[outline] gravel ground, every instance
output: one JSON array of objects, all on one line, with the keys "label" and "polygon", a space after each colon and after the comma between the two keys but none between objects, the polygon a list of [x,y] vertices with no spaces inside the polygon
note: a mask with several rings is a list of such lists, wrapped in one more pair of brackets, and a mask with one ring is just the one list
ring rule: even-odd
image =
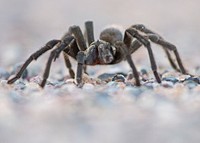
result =
[{"label": "gravel ground", "polygon": [[[0,143],[23,143],[27,142],[34,143],[69,143],[86,143],[90,142],[99,143],[127,143],[131,142],[144,143],[153,143],[157,142],[170,143],[186,143],[190,142],[194,143],[199,142],[200,122],[200,73],[199,56],[200,52],[199,48],[200,44],[199,39],[200,28],[199,7],[200,2],[197,0],[184,1],[178,0],[172,0],[162,1],[157,0],[123,1],[119,0],[113,1],[95,1],[87,0],[83,2],[58,0],[57,1],[37,0],[33,1],[19,0],[16,3],[9,0],[1,0],[0,11],[1,15],[0,22],[0,43],[2,51],[0,55]],[[196,76],[183,75],[174,71],[170,66],[162,50],[156,45],[152,44],[158,66],[158,70],[162,77],[162,84],[158,84],[155,80],[150,68],[148,55],[144,47],[132,55],[141,76],[142,86],[137,88],[134,84],[134,79],[129,79],[130,73],[130,68],[126,62],[111,66],[96,66],[87,68],[89,75],[84,75],[85,84],[81,89],[76,87],[72,79],[70,79],[62,58],[59,58],[52,66],[50,77],[44,89],[39,86],[48,54],[45,55],[30,65],[23,75],[23,77],[10,86],[6,83],[9,77],[13,76],[28,56],[51,39],[59,38],[70,25],[75,24],[83,26],[84,22],[89,19],[95,21],[95,26],[96,38],[103,27],[110,24],[117,23],[125,27],[129,26],[136,23],[142,23],[146,25],[159,33],[168,40],[176,45],[183,61],[188,71]],[[76,67],[76,62],[72,61],[74,70]]]}]

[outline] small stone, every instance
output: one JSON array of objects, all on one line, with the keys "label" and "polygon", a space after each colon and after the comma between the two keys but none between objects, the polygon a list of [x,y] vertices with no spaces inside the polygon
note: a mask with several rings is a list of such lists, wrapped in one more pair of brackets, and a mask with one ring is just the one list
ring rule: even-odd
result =
[{"label": "small stone", "polygon": [[153,88],[153,83],[149,82],[145,82],[147,83],[142,84],[149,89],[153,89],[154,87]]},{"label": "small stone", "polygon": [[141,75],[148,75],[148,73],[146,69],[141,69],[140,72]]},{"label": "small stone", "polygon": [[141,69],[140,72],[140,76],[141,76],[143,81],[147,81],[149,77],[148,73],[146,69]]},{"label": "small stone", "polygon": [[200,78],[198,77],[189,77],[184,80],[186,81],[193,81],[199,84],[200,84]]},{"label": "small stone", "polygon": [[144,83],[143,85],[147,88],[149,89],[153,89],[160,85],[160,84],[154,81],[150,80],[149,81]]},{"label": "small stone", "polygon": [[174,84],[173,82],[169,81],[165,80],[167,81],[162,81],[162,83],[161,83],[163,87],[168,88],[172,88]]},{"label": "small stone", "polygon": [[111,80],[114,75],[115,77],[115,74],[109,73],[104,73],[100,75],[97,77],[103,81],[110,81]]},{"label": "small stone", "polygon": [[177,79],[181,82],[183,82],[187,79],[191,77],[191,75],[180,75]]},{"label": "small stone", "polygon": [[121,82],[125,82],[125,78],[124,75],[120,74],[116,74],[118,75],[113,76],[112,81]]},{"label": "small stone", "polygon": [[165,77],[161,79],[164,81],[172,82],[174,84],[178,82],[179,80],[177,78],[173,77]]}]

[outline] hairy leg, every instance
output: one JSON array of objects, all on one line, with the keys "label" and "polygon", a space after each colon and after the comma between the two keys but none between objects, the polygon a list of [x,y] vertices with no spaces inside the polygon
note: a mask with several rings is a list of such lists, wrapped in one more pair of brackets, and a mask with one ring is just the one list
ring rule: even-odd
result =
[{"label": "hairy leg", "polygon": [[91,21],[86,21],[85,24],[85,35],[84,33],[85,37],[86,41],[87,39],[88,46],[93,42],[95,41],[94,37],[94,33],[93,22]]},{"label": "hairy leg", "polygon": [[159,75],[157,71],[157,67],[154,56],[152,51],[150,42],[145,37],[140,34],[135,30],[132,28],[130,28],[126,30],[125,33],[125,37],[131,36],[131,37],[135,38],[142,44],[147,48],[150,60],[152,70],[156,79],[158,83],[161,83],[161,80]]},{"label": "hairy leg", "polygon": [[132,70],[132,72],[135,78],[136,86],[140,86],[141,85],[138,72],[134,63],[131,57],[131,54],[129,50],[131,49],[128,48],[129,44],[127,43],[131,43],[132,39],[128,38],[127,35],[125,35],[124,40],[125,41],[119,41],[115,43],[115,46],[117,50],[118,48],[117,52],[118,50],[121,55],[120,57],[122,57],[122,59],[120,59],[120,61],[124,59],[125,58]]},{"label": "hairy leg", "polygon": [[85,61],[85,55],[84,51],[79,51],[78,55],[77,56],[77,61],[78,63],[77,68],[77,72],[75,80],[78,87],[82,87],[83,85],[82,81],[83,69]]},{"label": "hairy leg", "polygon": [[48,76],[49,78],[50,68],[53,60],[55,61],[58,57],[61,52],[65,49],[67,48],[67,46],[75,39],[71,36],[70,36],[68,37],[67,37],[63,40],[62,41],[57,47],[57,48],[52,51],[47,62],[45,70],[43,75],[43,79],[40,86],[43,88],[45,86]]},{"label": "hairy leg", "polygon": [[61,41],[59,40],[52,40],[50,41],[43,47],[39,50],[32,54],[25,62],[22,66],[18,73],[17,72],[16,76],[9,80],[8,81],[7,83],[10,84],[14,83],[15,81],[21,77],[24,71],[33,60],[37,60],[38,56],[39,57],[44,53],[51,49],[57,44]]},{"label": "hairy leg", "polygon": [[[176,46],[175,46],[172,44],[166,41],[158,34],[150,30],[143,25],[141,24],[136,24],[138,25],[134,25],[131,27],[137,30],[146,34],[147,38],[148,38],[153,42],[157,44],[162,46],[164,49],[167,55],[169,61],[171,65],[175,70],[184,74],[188,74],[187,73],[182,63],[182,61],[177,50]],[[171,56],[168,50],[169,50],[173,51],[177,61],[178,65],[180,69],[178,69],[178,68]]]}]

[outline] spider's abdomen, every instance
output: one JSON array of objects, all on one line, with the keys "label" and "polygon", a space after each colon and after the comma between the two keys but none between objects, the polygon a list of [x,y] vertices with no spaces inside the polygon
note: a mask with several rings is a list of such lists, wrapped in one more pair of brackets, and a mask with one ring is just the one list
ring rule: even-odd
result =
[{"label": "spider's abdomen", "polygon": [[123,40],[123,36],[121,28],[117,26],[111,26],[109,27],[104,29],[100,34],[100,40],[102,40],[110,43],[113,44],[117,41],[121,41]]}]

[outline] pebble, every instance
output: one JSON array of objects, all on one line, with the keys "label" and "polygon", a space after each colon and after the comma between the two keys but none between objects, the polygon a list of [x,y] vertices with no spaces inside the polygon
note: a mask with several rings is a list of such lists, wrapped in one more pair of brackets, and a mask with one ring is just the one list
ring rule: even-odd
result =
[{"label": "pebble", "polygon": [[0,79],[4,79],[4,80],[9,78],[10,75],[9,72],[8,72],[3,68],[0,67]]},{"label": "pebble", "polygon": [[200,84],[200,77],[189,77],[184,80],[186,81],[193,81],[197,83],[198,84]]},{"label": "pebble", "polygon": [[162,83],[161,83],[163,87],[168,88],[172,88],[174,85],[174,83],[170,81],[165,80],[167,81],[162,81]]},{"label": "pebble", "polygon": [[189,89],[193,89],[194,87],[198,86],[199,83],[200,85],[200,81],[199,77],[189,77],[185,79],[183,83],[183,84],[189,88]]},{"label": "pebble", "polygon": [[174,84],[178,82],[179,80],[177,78],[173,77],[165,77],[161,79],[164,81],[172,82]]},{"label": "pebble", "polygon": [[124,75],[120,74],[115,74],[117,75],[113,76],[112,81],[119,82],[125,82],[125,78]]},{"label": "pebble", "polygon": [[147,82],[146,82],[143,84],[146,88],[151,89],[153,89],[160,85],[160,84],[155,81],[149,81]]},{"label": "pebble", "polygon": [[141,75],[148,75],[148,73],[146,69],[141,69],[140,72]]},{"label": "pebble", "polygon": [[191,75],[181,75],[178,77],[176,78],[181,82],[183,82],[187,79],[191,77]]},{"label": "pebble", "polygon": [[140,76],[141,76],[143,81],[148,81],[149,76],[147,70],[145,69],[141,69],[140,72]]},{"label": "pebble", "polygon": [[98,78],[104,81],[109,80],[111,80],[114,75],[115,77],[115,74],[109,73],[104,73],[100,75],[99,74]]}]

